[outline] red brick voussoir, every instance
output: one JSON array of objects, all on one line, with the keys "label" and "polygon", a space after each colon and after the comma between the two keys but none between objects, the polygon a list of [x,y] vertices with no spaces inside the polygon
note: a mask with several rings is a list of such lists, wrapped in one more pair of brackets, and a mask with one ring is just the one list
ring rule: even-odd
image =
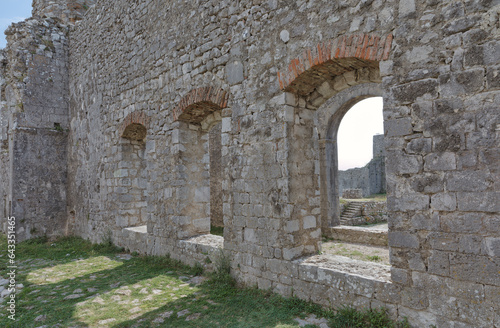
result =
[{"label": "red brick voussoir", "polygon": [[300,94],[302,89],[309,89],[319,82],[344,73],[344,72],[364,67],[375,67],[380,61],[389,59],[393,37],[392,33],[385,36],[380,36],[376,34],[355,34],[341,36],[333,40],[318,44],[317,46],[305,50],[299,58],[292,59],[288,67],[277,73],[280,89],[284,91],[298,93]]},{"label": "red brick voussoir", "polygon": [[194,89],[189,92],[182,98],[177,106],[173,110],[173,117],[174,121],[180,120],[195,124],[199,124],[202,120],[213,112],[227,107],[229,95],[227,92],[217,87],[202,87],[200,88]]},{"label": "red brick voussoir", "polygon": [[126,116],[121,125],[119,131],[120,137],[125,137],[125,138],[129,137],[127,132],[129,127],[133,125],[142,125],[144,128],[144,130],[147,130],[149,125],[149,118],[146,114],[146,112],[140,111],[134,111]]}]

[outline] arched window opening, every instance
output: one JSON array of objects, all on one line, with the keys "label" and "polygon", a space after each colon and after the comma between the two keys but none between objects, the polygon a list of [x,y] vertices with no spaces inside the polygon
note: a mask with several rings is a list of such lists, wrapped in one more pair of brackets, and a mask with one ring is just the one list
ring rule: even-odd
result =
[{"label": "arched window opening", "polygon": [[381,97],[374,97],[366,94],[357,97],[343,104],[339,104],[339,108],[332,117],[329,128],[329,140],[326,159],[328,170],[328,192],[332,209],[330,215],[338,215],[339,219],[331,229],[331,236],[335,241],[325,239],[322,248],[326,253],[351,257],[358,260],[375,262],[389,265],[389,253],[387,247],[387,212],[385,190],[386,186],[383,123],[383,101]]},{"label": "arched window opening", "polygon": [[115,173],[118,206],[116,218],[116,223],[118,227],[132,227],[145,226],[147,223],[147,176],[145,154],[145,150],[146,146],[145,141],[147,130],[145,126],[139,123],[131,123],[125,127],[121,136],[119,146],[121,160]]},{"label": "arched window opening", "polygon": [[223,217],[223,204],[222,181],[222,169],[221,152],[222,148],[221,139],[221,121],[211,127],[208,133],[209,135],[209,154],[210,160],[209,164],[210,186],[210,224],[211,228],[210,230],[211,234],[223,236],[223,230],[224,226]]},{"label": "arched window opening", "polygon": [[384,143],[383,130],[383,101],[381,97],[371,97],[363,100],[353,105],[342,119],[337,136],[338,150],[338,185],[340,201],[340,225],[363,226],[387,221],[385,206],[386,196]]},{"label": "arched window opening", "polygon": [[183,149],[175,153],[180,180],[189,182],[179,188],[178,193],[175,218],[172,227],[181,238],[186,239],[199,236],[214,234],[220,236],[213,236],[208,239],[204,236],[203,240],[211,240],[218,243],[222,243],[223,231],[223,206],[222,143],[222,130],[223,113],[228,114],[227,106],[229,93],[214,86],[193,89],[184,96],[173,110],[173,121],[177,122],[174,131],[174,143],[182,146],[175,149]]}]

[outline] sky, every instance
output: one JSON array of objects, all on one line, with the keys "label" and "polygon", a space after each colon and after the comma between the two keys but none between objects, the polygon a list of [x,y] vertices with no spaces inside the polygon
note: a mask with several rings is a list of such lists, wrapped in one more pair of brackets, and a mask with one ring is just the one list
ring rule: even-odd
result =
[{"label": "sky", "polygon": [[[339,169],[344,170],[355,167],[361,167],[367,164],[372,158],[372,137],[376,134],[383,134],[382,99],[381,97],[367,99],[360,102],[353,106],[344,117],[341,123],[338,134],[338,149]],[[11,23],[21,21],[31,16],[32,0],[0,0],[0,49],[6,46],[4,31]]]},{"label": "sky", "polygon": [[337,137],[339,170],[344,170],[356,167],[362,167],[368,163],[373,157],[373,135],[379,134],[383,134],[383,104],[382,97],[373,97],[361,101],[354,105],[347,113],[342,120],[339,129]]},{"label": "sky", "polygon": [[12,23],[21,21],[31,16],[31,10],[32,0],[0,0],[0,49],[5,48],[6,44],[5,36],[4,32],[7,27]]}]

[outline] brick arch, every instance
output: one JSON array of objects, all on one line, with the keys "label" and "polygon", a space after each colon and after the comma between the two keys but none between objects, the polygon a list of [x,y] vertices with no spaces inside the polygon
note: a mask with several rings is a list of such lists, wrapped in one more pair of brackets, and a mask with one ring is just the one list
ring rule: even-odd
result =
[{"label": "brick arch", "polygon": [[139,111],[134,111],[126,116],[120,127],[120,137],[135,140],[142,140],[146,137],[149,124],[149,118],[145,112]]},{"label": "brick arch", "polygon": [[378,68],[378,62],[389,58],[393,37],[391,33],[384,37],[376,34],[355,34],[357,35],[342,36],[330,41],[319,44],[315,47],[305,50],[301,56],[292,60],[287,68],[278,73],[278,79],[281,90],[298,94],[298,95],[305,96],[311,93],[324,82],[344,73],[365,68]]},{"label": "brick arch", "polygon": [[228,102],[229,94],[221,88],[213,87],[203,87],[194,89],[187,93],[180,101],[173,111],[173,115],[174,121],[183,121],[199,125],[207,117],[215,111],[226,108]]}]

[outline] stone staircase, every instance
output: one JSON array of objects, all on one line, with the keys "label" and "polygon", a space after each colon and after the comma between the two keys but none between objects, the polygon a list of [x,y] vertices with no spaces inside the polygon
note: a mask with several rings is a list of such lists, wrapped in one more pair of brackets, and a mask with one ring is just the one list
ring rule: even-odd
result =
[{"label": "stone staircase", "polygon": [[345,225],[348,224],[349,226],[350,219],[355,218],[353,217],[361,216],[361,211],[363,204],[362,202],[349,202],[345,207],[342,213],[341,212],[340,223],[341,225]]}]

